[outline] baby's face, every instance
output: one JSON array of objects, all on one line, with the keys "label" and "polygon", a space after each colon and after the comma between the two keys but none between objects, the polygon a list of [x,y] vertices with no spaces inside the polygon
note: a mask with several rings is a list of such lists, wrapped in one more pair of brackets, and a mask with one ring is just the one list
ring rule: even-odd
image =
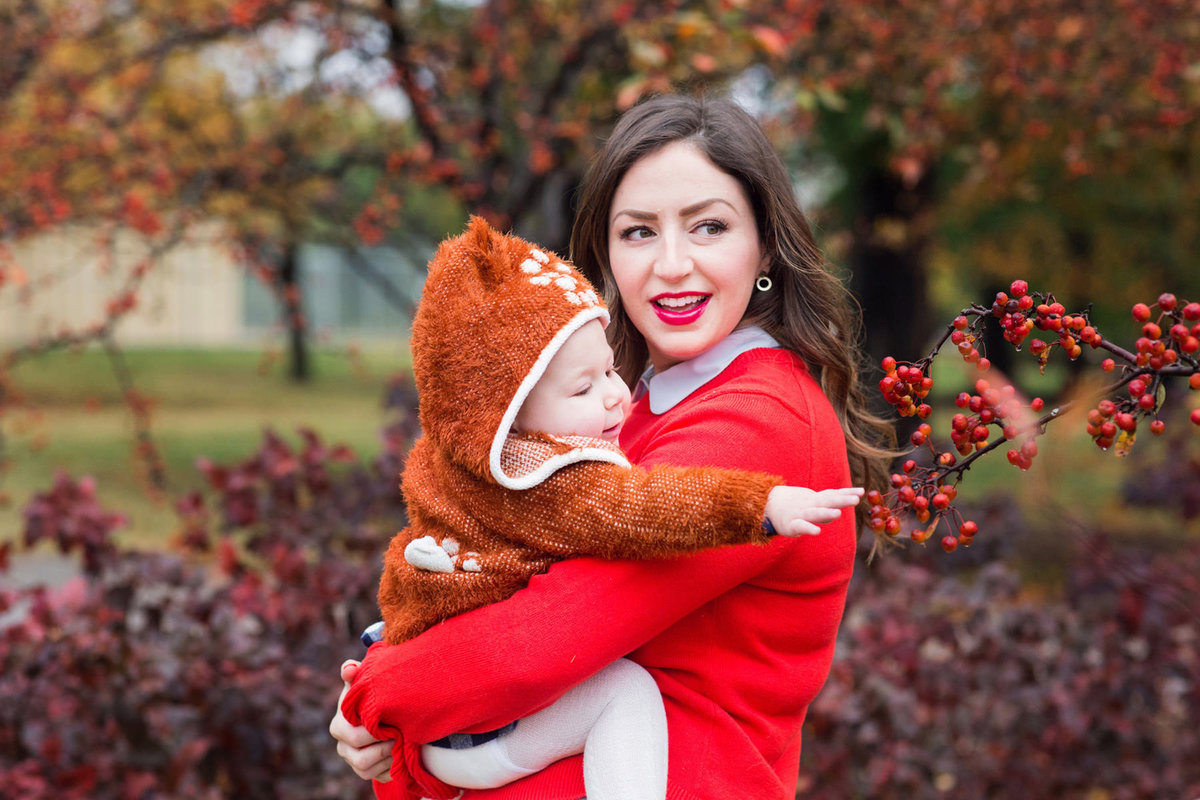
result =
[{"label": "baby's face", "polygon": [[613,354],[605,338],[603,326],[599,320],[591,320],[571,335],[551,361],[546,371],[526,399],[517,415],[514,428],[523,432],[542,432],[554,435],[580,435],[616,442],[631,404],[629,389],[613,369]]}]

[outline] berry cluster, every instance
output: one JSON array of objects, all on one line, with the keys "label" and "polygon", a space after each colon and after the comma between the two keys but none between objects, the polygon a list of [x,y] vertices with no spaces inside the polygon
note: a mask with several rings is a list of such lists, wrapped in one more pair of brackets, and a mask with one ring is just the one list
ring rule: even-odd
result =
[{"label": "berry cluster", "polygon": [[[1007,292],[998,292],[990,305],[973,304],[958,314],[929,354],[917,362],[900,362],[890,356],[883,359],[880,392],[902,417],[929,418],[933,410],[927,399],[933,386],[931,365],[947,340],[957,348],[962,358],[986,374],[992,365],[979,347],[988,319],[997,320],[1005,340],[1019,350],[1035,329],[1053,335],[1030,340],[1029,349],[1043,371],[1053,348],[1058,347],[1072,360],[1080,358],[1085,345],[1114,354],[1100,363],[1103,372],[1118,372],[1119,381],[1100,392],[1103,398],[1087,414],[1087,431],[1103,450],[1115,445],[1118,456],[1126,454],[1134,442],[1140,417],[1150,418],[1149,431],[1160,436],[1166,425],[1158,416],[1165,394],[1164,377],[1187,375],[1191,389],[1200,391],[1200,303],[1179,301],[1173,294],[1162,294],[1153,307],[1139,302],[1132,309],[1134,319],[1143,325],[1133,353],[1103,338],[1084,312],[1071,313],[1050,294],[1031,293],[1025,280],[1015,280]],[[995,385],[982,377],[975,382],[974,393],[960,392],[955,401],[960,410],[950,421],[951,450],[940,451],[934,444],[932,425],[923,421],[909,437],[914,448],[929,449],[931,466],[921,466],[912,458],[892,477],[890,492],[868,492],[869,525],[875,532],[896,538],[905,527],[900,517],[910,514],[918,523],[908,536],[919,543],[929,539],[943,518],[952,529],[941,541],[947,551],[970,544],[978,526],[962,517],[953,506],[957,486],[973,460],[1011,441],[1007,460],[1021,470],[1029,469],[1038,453],[1036,437],[1071,405],[1067,402],[1042,415],[1046,403],[1039,397],[1026,404],[1012,384]],[[1200,427],[1200,408],[1191,411],[1190,420]],[[1002,435],[992,439],[994,428]]]},{"label": "berry cluster", "polygon": [[[1140,417],[1152,418],[1148,428],[1153,435],[1161,435],[1167,426],[1157,417],[1164,393],[1163,376],[1170,374],[1189,374],[1189,387],[1200,391],[1200,373],[1197,369],[1197,354],[1200,350],[1200,303],[1180,303],[1174,294],[1164,293],[1153,306],[1137,302],[1131,309],[1133,320],[1142,324],[1141,335],[1135,343],[1136,353],[1128,353],[1112,347],[1125,363],[1121,368],[1124,377],[1114,388],[1124,385],[1127,397],[1118,391],[1115,395],[1101,400],[1087,414],[1087,430],[1099,448],[1106,450],[1116,444],[1116,455],[1125,456],[1135,441]],[[1111,373],[1117,369],[1117,361],[1107,357],[1100,365],[1104,372]],[[1200,426],[1200,409],[1191,413],[1192,422]],[[1154,318],[1153,307],[1159,308],[1159,315]]]},{"label": "berry cluster", "polygon": [[901,417],[917,417],[925,420],[932,411],[931,406],[923,401],[932,389],[933,379],[924,374],[920,366],[898,365],[896,359],[889,356],[883,359],[882,364],[885,375],[879,382],[879,388],[885,400],[894,406]]},{"label": "berry cluster", "polygon": [[902,465],[902,472],[891,474],[891,491],[885,493],[875,490],[868,492],[866,498],[869,508],[868,525],[874,532],[897,538],[903,528],[902,514],[911,514],[919,525],[908,534],[913,541],[924,543],[932,536],[942,518],[947,514],[953,514],[959,522],[957,535],[947,535],[941,539],[942,548],[949,552],[961,545],[970,545],[978,529],[976,522],[963,519],[952,504],[957,495],[956,483],[938,482],[934,477],[936,470],[918,465],[915,460],[909,459]]},{"label": "berry cluster", "polygon": [[[1193,357],[1200,349],[1200,303],[1186,303],[1181,309],[1175,294],[1163,293],[1155,304],[1160,310],[1159,316],[1152,321],[1152,307],[1140,302],[1132,307],[1133,320],[1143,323],[1142,336],[1137,339],[1135,363],[1137,367],[1145,367],[1157,371],[1168,365],[1177,363],[1182,353]],[[1164,326],[1169,326],[1164,337]]]}]

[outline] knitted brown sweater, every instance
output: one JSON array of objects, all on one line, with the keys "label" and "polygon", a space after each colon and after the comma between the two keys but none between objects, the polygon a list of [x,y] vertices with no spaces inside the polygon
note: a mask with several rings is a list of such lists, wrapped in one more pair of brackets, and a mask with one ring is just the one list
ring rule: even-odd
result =
[{"label": "knitted brown sweater", "polygon": [[[506,598],[555,561],[574,556],[651,559],[672,556],[721,545],[768,541],[762,525],[767,494],[781,479],[765,475],[712,468],[656,467],[650,470],[601,461],[583,461],[562,467],[532,489],[512,490],[475,476],[423,437],[412,450],[404,473],[403,486],[411,523],[394,538],[386,554],[379,595],[387,643],[398,643],[449,617]],[[504,449],[505,471],[514,474],[530,471],[549,458],[588,446],[621,452],[614,444],[582,437],[509,436]],[[411,544],[426,537],[441,560],[438,571],[414,567]]]}]

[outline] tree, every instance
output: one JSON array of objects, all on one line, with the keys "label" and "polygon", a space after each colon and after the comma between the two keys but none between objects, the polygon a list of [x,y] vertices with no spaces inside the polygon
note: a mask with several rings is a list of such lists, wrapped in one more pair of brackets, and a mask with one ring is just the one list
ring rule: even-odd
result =
[{"label": "tree", "polygon": [[[1060,223],[1069,230],[1078,227],[1067,196],[1098,191],[1088,178],[1103,171],[1106,188],[1142,181],[1147,158],[1187,173],[1188,186],[1171,210],[1179,221],[1194,215],[1197,139],[1200,120],[1200,76],[1188,59],[1200,46],[1200,29],[1182,22],[1186,4],[1171,2],[1147,4],[1118,0],[1021,4],[966,1],[947,3],[788,3],[786,15],[748,9],[763,25],[778,22],[770,88],[775,129],[791,138],[808,138],[807,151],[837,162],[845,179],[834,201],[851,236],[846,259],[863,302],[871,352],[919,352],[930,332],[925,272],[932,238],[943,216],[971,197],[988,206],[1056,195]],[[1143,218],[1121,215],[1121,225],[1145,227]],[[1189,230],[1190,253],[1195,251],[1196,233]],[[1019,273],[1009,272],[1000,286]],[[1122,297],[1117,307],[1136,298]]]}]

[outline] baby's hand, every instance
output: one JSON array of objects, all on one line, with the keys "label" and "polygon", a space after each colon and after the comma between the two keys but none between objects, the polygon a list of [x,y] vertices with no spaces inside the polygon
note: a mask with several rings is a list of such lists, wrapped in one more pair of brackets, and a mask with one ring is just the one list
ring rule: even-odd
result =
[{"label": "baby's hand", "polygon": [[820,533],[819,525],[831,522],[839,518],[843,509],[857,505],[864,493],[862,488],[855,487],[817,491],[801,487],[779,486],[770,491],[766,506],[766,517],[779,535],[792,537]]}]

